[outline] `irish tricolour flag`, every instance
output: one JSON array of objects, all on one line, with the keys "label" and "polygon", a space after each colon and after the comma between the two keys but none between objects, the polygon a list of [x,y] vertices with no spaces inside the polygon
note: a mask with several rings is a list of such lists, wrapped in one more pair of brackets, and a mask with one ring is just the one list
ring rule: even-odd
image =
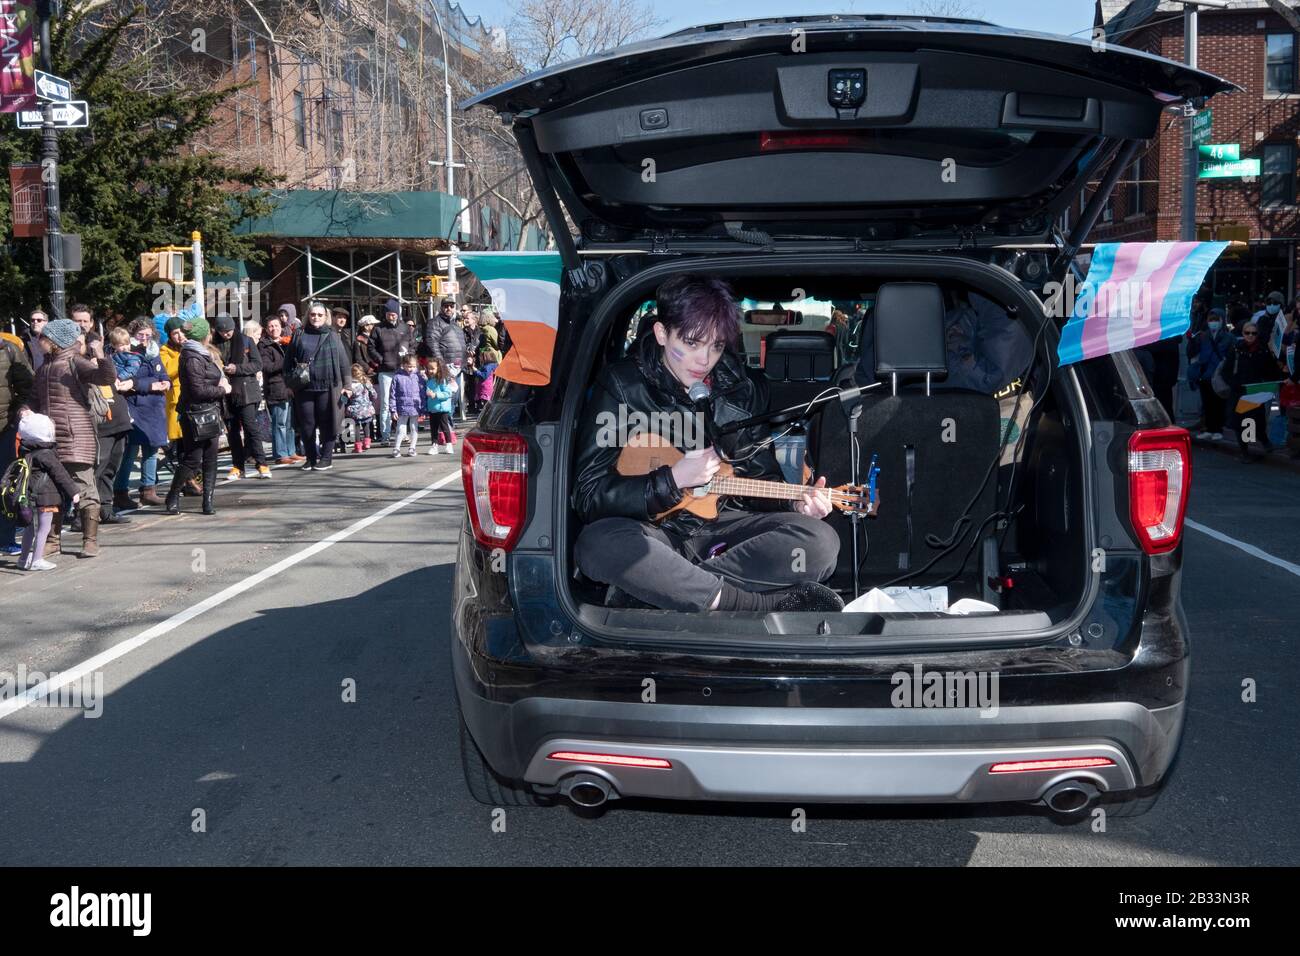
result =
[{"label": "irish tricolour flag", "polygon": [[506,325],[512,344],[495,373],[512,382],[527,385],[543,385],[549,382],[558,321],[562,264],[559,252],[461,252],[457,255],[488,291],[495,309]]},{"label": "irish tricolour flag", "polygon": [[1210,267],[1229,243],[1221,242],[1101,243],[1094,248],[1088,274],[1077,295],[1071,317],[1063,329],[1058,349],[1059,363],[1063,365],[1126,350],[1183,334],[1189,326],[1192,300]]}]

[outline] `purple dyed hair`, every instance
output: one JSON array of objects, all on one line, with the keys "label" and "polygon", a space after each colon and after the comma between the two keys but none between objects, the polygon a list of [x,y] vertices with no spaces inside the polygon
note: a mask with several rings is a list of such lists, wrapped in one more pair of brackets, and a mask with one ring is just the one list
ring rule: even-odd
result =
[{"label": "purple dyed hair", "polygon": [[733,348],[740,341],[740,314],[734,291],[729,283],[721,279],[692,275],[681,275],[669,279],[659,287],[656,297],[656,320],[662,323],[669,332],[676,330],[679,337],[696,339],[702,341],[721,340]]}]

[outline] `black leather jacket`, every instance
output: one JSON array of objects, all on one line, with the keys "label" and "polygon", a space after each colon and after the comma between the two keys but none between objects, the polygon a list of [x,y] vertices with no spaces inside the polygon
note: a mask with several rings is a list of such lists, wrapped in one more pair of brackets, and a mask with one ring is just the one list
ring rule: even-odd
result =
[{"label": "black leather jacket", "polygon": [[[688,417],[695,411],[684,389],[662,362],[662,350],[651,334],[635,344],[630,355],[603,368],[586,403],[580,428],[575,485],[570,503],[586,524],[605,517],[620,516],[645,521],[678,503],[682,496],[667,464],[644,476],[620,476],[614,469],[622,447],[616,443],[597,441],[603,423],[618,420],[620,405],[626,408],[625,416],[669,412]],[[728,349],[713,370],[711,407],[715,423],[720,426],[767,411],[767,382],[749,372],[738,355]],[[785,481],[771,444],[751,456],[755,445],[771,436],[769,426],[761,425],[722,438],[718,446],[724,459],[733,460],[736,476]],[[740,508],[757,511],[793,511],[794,502],[776,499],[739,499],[723,497],[719,509]],[[688,537],[708,522],[684,510],[663,521],[661,527]]]}]

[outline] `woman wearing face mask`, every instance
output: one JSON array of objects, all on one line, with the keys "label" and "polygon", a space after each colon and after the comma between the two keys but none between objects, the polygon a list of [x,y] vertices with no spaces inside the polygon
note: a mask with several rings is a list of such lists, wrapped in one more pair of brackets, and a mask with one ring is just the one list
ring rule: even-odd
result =
[{"label": "woman wearing face mask", "polygon": [[1225,316],[1222,309],[1212,308],[1209,313],[1205,328],[1196,334],[1193,344],[1193,354],[1189,369],[1189,386],[1198,390],[1201,398],[1203,411],[1203,430],[1195,436],[1200,439],[1221,440],[1227,402],[1213,390],[1211,383],[1217,369],[1235,345],[1234,338],[1225,326]]}]

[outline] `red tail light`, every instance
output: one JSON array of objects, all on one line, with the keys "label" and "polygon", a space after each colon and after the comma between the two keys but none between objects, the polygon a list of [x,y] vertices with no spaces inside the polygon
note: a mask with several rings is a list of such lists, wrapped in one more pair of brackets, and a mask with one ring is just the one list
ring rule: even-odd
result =
[{"label": "red tail light", "polygon": [[1104,757],[1081,757],[1077,758],[1061,758],[999,763],[992,765],[988,772],[992,774],[1049,771],[1069,769],[1081,769],[1114,766],[1114,761]]},{"label": "red tail light", "polygon": [[464,437],[462,456],[462,477],[474,538],[484,547],[511,550],[522,532],[527,508],[527,445],[523,436],[472,431]]},{"label": "red tail light", "polygon": [[1148,554],[1166,553],[1176,548],[1180,540],[1187,503],[1191,474],[1190,434],[1180,427],[1136,431],[1129,440],[1129,471],[1130,517],[1142,548]]},{"label": "red tail light", "polygon": [[869,134],[837,131],[769,131],[760,133],[759,148],[761,152],[771,152],[785,150],[847,149],[864,147],[870,140]]},{"label": "red tail light", "polygon": [[584,752],[557,751],[549,754],[548,759],[563,761],[591,763],[618,766],[658,769],[672,769],[671,761],[661,758],[657,758],[600,753]]}]

